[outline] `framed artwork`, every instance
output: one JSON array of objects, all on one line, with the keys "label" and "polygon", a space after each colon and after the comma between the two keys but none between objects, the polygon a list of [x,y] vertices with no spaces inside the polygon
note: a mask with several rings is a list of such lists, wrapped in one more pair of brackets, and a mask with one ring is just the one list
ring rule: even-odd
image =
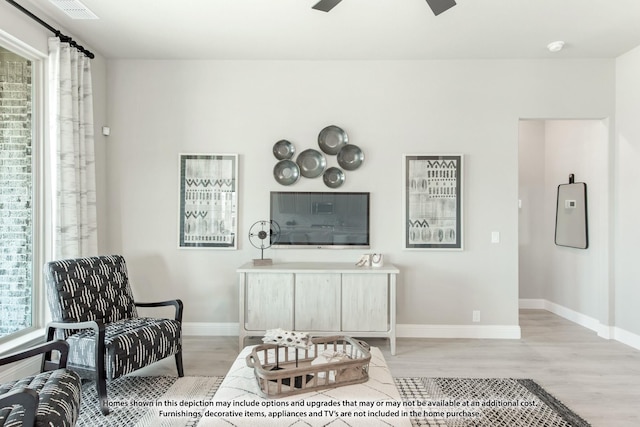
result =
[{"label": "framed artwork", "polygon": [[180,187],[179,248],[200,248],[237,249],[238,195],[238,154],[180,154]]},{"label": "framed artwork", "polygon": [[463,192],[463,155],[405,155],[403,168],[404,182],[403,200],[404,210],[404,233],[405,249],[412,249],[463,250],[463,220],[462,216]]}]

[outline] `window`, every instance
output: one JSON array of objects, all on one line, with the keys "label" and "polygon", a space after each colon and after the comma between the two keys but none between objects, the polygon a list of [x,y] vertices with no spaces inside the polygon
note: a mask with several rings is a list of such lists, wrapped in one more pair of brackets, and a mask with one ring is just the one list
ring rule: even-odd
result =
[{"label": "window", "polygon": [[[37,283],[41,282],[41,276],[36,266],[40,263],[39,243],[42,238],[38,220],[42,204],[39,200],[40,189],[39,176],[40,152],[34,130],[34,121],[38,116],[33,110],[40,102],[34,102],[36,87],[41,85],[34,84],[34,61],[0,45],[0,341],[5,341],[39,326],[40,319]],[[37,66],[41,61],[35,60]]]}]

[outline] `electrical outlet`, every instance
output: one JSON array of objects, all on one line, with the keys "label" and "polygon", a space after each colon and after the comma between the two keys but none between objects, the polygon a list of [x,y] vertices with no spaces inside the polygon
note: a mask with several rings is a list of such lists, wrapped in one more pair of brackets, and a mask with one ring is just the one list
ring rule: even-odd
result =
[{"label": "electrical outlet", "polygon": [[474,310],[473,313],[473,322],[480,322],[480,311],[478,310]]}]

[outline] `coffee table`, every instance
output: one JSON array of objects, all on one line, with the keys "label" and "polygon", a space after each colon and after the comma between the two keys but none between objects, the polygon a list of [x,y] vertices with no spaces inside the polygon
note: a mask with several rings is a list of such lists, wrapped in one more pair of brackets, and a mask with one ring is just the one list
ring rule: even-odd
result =
[{"label": "coffee table", "polygon": [[237,357],[215,395],[200,422],[198,427],[219,426],[287,426],[291,425],[310,426],[364,426],[368,427],[381,426],[411,426],[410,418],[402,416],[401,398],[382,353],[377,347],[370,347],[369,381],[359,384],[342,386],[279,398],[271,399],[262,397],[252,368],[247,367],[246,358],[254,346],[244,348]]}]

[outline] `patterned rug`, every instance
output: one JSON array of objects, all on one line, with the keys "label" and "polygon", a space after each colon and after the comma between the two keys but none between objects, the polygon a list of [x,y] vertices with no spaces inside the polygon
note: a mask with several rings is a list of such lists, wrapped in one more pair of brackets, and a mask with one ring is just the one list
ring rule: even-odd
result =
[{"label": "patterned rug", "polygon": [[[211,400],[224,377],[186,377],[180,378],[167,376],[151,377],[125,376],[112,381],[107,386],[110,410],[110,415],[104,416],[100,410],[94,381],[83,382],[81,412],[76,427],[127,427],[131,426],[140,427],[193,427],[199,422],[199,414],[189,405]],[[183,411],[185,416],[179,417],[159,417],[156,408],[168,408],[168,406]]]},{"label": "patterned rug", "polygon": [[[533,381],[526,379],[472,379],[450,378],[396,378],[395,382],[404,403],[404,410],[410,415],[412,426],[447,427],[586,427],[590,425]],[[94,382],[86,382],[83,386],[83,402],[78,427],[121,427],[125,426],[146,427],[192,427],[198,424],[200,414],[214,395],[222,381],[223,377],[141,377],[131,376],[117,379],[108,384],[111,413],[104,417],[100,411]],[[159,416],[159,410],[172,411],[172,417]]]},{"label": "patterned rug", "polygon": [[454,378],[396,378],[395,382],[406,408],[413,416],[411,420],[413,426],[464,427],[535,427],[589,427],[588,423],[530,379],[476,379]]}]

